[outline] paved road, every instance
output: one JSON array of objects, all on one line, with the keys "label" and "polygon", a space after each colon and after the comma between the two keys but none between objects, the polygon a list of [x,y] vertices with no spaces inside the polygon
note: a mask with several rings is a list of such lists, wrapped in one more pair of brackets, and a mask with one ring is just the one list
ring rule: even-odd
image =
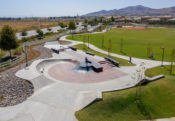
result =
[{"label": "paved road", "polygon": [[[27,37],[36,36],[37,34],[36,30],[30,30],[32,31],[27,31],[27,36],[24,37]],[[51,28],[51,32],[57,33],[59,31],[56,31],[61,29],[62,28],[58,26],[56,27],[49,27]],[[17,33],[16,35],[19,40],[23,38],[23,36],[21,36],[21,33]],[[47,30],[47,28],[43,29],[40,30],[42,30],[44,34],[50,31]]]},{"label": "paved road", "polygon": [[[27,37],[36,36],[37,34],[36,30],[30,30],[32,31],[27,31],[27,36],[21,36],[21,33],[17,33],[16,35],[19,40],[20,40],[24,37]],[[55,27],[50,27],[51,29],[50,33],[51,32],[57,33],[59,29],[60,31],[61,29],[61,27],[59,26]],[[76,30],[73,30],[78,33],[79,32],[83,29],[85,28],[81,25],[80,25],[78,26],[77,26]],[[100,26],[100,25],[96,26],[90,26],[88,27],[88,31],[92,32],[93,30]],[[43,29],[41,29],[45,35],[48,31],[49,32],[47,28]]]}]

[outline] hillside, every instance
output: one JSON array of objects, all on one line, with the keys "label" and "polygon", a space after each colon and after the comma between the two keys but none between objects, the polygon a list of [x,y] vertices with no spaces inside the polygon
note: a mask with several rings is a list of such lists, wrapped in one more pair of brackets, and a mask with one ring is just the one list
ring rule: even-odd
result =
[{"label": "hillside", "polygon": [[140,5],[136,5],[138,6],[131,6],[124,8],[120,9],[116,10],[118,9],[108,10],[103,10],[91,13],[89,13],[85,15],[82,16],[117,16],[121,15],[126,16],[145,16],[149,15],[150,16],[171,15],[175,15],[175,7],[165,8],[159,9],[155,9],[147,7]]}]

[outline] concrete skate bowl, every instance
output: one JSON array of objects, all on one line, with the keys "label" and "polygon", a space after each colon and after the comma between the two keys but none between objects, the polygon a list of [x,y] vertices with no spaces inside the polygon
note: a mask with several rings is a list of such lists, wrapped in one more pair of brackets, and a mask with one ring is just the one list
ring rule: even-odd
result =
[{"label": "concrete skate bowl", "polygon": [[74,70],[77,69],[77,64],[78,66],[80,62],[75,60],[67,59],[48,59],[50,60],[45,60],[39,63],[36,67],[36,68],[39,73],[44,75],[45,77],[55,81],[55,80],[70,83],[84,83],[82,84],[91,83],[99,83],[107,81],[110,81],[127,75],[127,74],[122,72],[115,68],[105,64],[106,65],[102,65],[103,67],[103,71],[99,73],[93,72],[95,71],[90,70],[90,72],[86,72],[82,69],[77,71]]},{"label": "concrete skate bowl", "polygon": [[70,59],[47,59],[49,60],[45,60],[41,62],[38,64],[37,63],[36,69],[38,72],[38,73],[42,74],[45,70],[46,69],[51,65],[55,65],[57,63],[65,62],[69,63],[74,61]]}]

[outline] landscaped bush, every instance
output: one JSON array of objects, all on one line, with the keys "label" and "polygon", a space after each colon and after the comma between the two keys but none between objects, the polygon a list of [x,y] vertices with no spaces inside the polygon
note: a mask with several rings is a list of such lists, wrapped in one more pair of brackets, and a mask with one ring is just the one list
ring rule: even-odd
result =
[{"label": "landscaped bush", "polygon": [[35,31],[39,34],[37,36],[38,38],[39,39],[43,39],[44,34],[42,30],[39,29]]},{"label": "landscaped bush", "polygon": [[22,42],[26,42],[30,39],[29,38],[25,38],[25,37],[21,39]]},{"label": "landscaped bush", "polygon": [[4,99],[4,97],[2,96],[0,96],[0,101],[1,103]]},{"label": "landscaped bush", "polygon": [[97,28],[96,27],[95,31],[100,32],[105,29],[105,26],[101,26]]},{"label": "landscaped bush", "polygon": [[47,34],[43,34],[46,36],[54,35],[56,33],[50,32],[45,33]]},{"label": "landscaped bush", "polygon": [[50,31],[53,29],[49,28],[46,30]]},{"label": "landscaped bush", "polygon": [[21,36],[27,36],[27,31],[25,29],[21,32]]},{"label": "landscaped bush", "polygon": [[56,30],[60,33],[66,32],[63,30]]},{"label": "landscaped bush", "polygon": [[21,55],[23,50],[23,47],[19,47],[14,50],[14,55]]},{"label": "landscaped bush", "polygon": [[122,28],[122,25],[117,25],[117,28]]}]

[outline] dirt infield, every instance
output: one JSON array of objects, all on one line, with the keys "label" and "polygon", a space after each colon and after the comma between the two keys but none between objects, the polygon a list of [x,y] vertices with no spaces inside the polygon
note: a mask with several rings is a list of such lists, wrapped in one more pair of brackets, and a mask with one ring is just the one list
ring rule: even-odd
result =
[{"label": "dirt infield", "polygon": [[151,28],[143,27],[124,27],[122,28],[116,28],[114,29],[123,30],[151,30]]}]

